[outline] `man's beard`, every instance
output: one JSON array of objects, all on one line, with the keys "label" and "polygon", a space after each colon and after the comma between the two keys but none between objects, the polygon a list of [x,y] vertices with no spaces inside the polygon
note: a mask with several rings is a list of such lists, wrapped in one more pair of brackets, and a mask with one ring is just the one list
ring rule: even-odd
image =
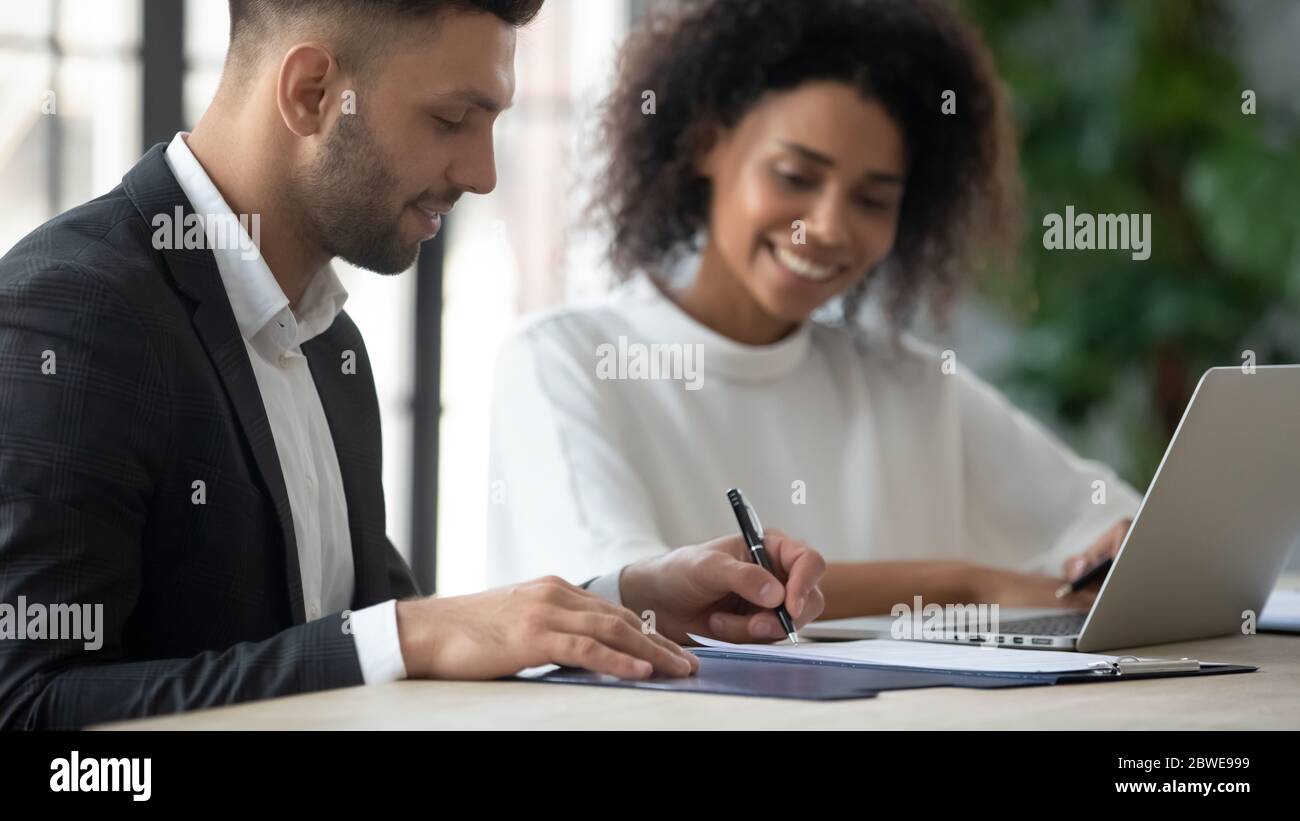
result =
[{"label": "man's beard", "polygon": [[419,242],[402,241],[400,227],[405,208],[393,213],[392,201],[400,183],[387,158],[359,114],[345,114],[340,116],[326,142],[322,156],[310,169],[295,179],[293,192],[305,226],[324,249],[356,266],[385,274],[401,273],[410,267],[419,252]]}]

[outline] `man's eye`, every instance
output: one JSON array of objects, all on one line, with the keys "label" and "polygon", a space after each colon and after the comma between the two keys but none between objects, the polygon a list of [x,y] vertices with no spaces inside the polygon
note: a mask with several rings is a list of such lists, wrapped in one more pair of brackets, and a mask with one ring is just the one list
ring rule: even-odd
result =
[{"label": "man's eye", "polygon": [[463,118],[459,120],[452,120],[435,115],[433,119],[440,130],[447,132],[452,132],[458,130],[463,124]]}]

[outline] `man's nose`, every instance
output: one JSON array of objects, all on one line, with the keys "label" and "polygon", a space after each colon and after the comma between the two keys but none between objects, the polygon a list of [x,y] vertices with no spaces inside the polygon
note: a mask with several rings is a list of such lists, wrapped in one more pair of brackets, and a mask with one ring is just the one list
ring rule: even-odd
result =
[{"label": "man's nose", "polygon": [[485,140],[481,140],[472,150],[453,163],[449,176],[452,183],[462,190],[474,194],[485,195],[494,190],[497,184],[493,141],[490,134]]}]

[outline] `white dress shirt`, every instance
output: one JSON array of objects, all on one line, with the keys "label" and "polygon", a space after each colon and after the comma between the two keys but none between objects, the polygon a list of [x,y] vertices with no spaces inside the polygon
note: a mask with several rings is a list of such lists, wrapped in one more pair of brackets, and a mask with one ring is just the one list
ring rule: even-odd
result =
[{"label": "white dress shirt", "polygon": [[[349,609],[356,581],[344,487],[331,433],[302,345],[331,328],[348,295],[329,264],[313,277],[296,308],[291,305],[260,254],[243,251],[233,242],[211,248],[250,360],[272,432],[291,508],[307,620]],[[395,680],[406,676],[398,635],[394,599],[352,613],[351,627],[365,683]],[[177,133],[166,151],[166,160],[195,211],[204,219],[211,238],[211,220],[234,220],[231,209],[186,144],[184,133]],[[249,234],[240,226],[237,233],[244,249],[254,248]]]},{"label": "white dress shirt", "polygon": [[[576,582],[685,545],[739,532],[724,492],[739,486],[764,523],[807,541],[831,562],[922,559],[961,559],[995,566],[1060,574],[1063,558],[1085,549],[1109,526],[1136,511],[1139,496],[1106,466],[1080,458],[971,371],[957,354],[955,373],[946,373],[942,355],[905,336],[898,351],[882,330],[840,328],[809,322],[778,344],[749,347],[724,337],[690,317],[644,278],[629,284],[599,306],[556,310],[527,321],[506,341],[498,360],[491,423],[490,483],[498,491],[489,505],[488,581],[496,585],[551,571]],[[698,390],[683,367],[674,379],[634,379],[631,363],[619,374],[597,364],[621,346],[631,357],[635,345],[701,346]]]}]

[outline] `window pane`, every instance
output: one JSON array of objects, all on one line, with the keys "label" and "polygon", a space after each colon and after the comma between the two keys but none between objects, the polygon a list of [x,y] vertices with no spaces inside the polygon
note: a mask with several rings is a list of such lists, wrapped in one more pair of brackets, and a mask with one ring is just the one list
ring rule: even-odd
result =
[{"label": "window pane", "polygon": [[124,49],[136,49],[140,43],[141,11],[140,0],[60,0],[58,7],[58,32],[60,45],[66,52],[85,51],[105,55]]},{"label": "window pane", "polygon": [[140,93],[141,79],[137,61],[65,57],[60,67],[58,93],[62,148],[61,198],[56,208],[63,210],[104,193],[119,183],[123,175],[140,157]]},{"label": "window pane", "polygon": [[190,68],[186,73],[183,84],[183,116],[186,130],[192,129],[214,97],[220,78],[220,67],[216,68]]},{"label": "window pane", "polygon": [[52,14],[52,0],[25,0],[21,2],[10,2],[0,3],[0,34],[17,36],[24,38],[47,38],[51,32]]},{"label": "window pane", "polygon": [[228,4],[222,0],[185,0],[185,52],[187,64],[193,67],[219,68],[224,58],[228,44],[229,16]]},{"label": "window pane", "polygon": [[219,0],[186,0],[184,26],[186,73],[183,84],[183,115],[186,129],[191,129],[211,102],[217,89],[228,43],[229,15],[228,3]]},{"label": "window pane", "polygon": [[[0,255],[52,214],[49,189],[49,138],[58,110],[58,97],[49,97],[52,60],[47,54],[36,52],[0,52],[0,82],[4,91],[0,96],[0,179],[4,180],[4,207],[0,209]],[[53,113],[45,114],[47,101],[54,104]]]}]

